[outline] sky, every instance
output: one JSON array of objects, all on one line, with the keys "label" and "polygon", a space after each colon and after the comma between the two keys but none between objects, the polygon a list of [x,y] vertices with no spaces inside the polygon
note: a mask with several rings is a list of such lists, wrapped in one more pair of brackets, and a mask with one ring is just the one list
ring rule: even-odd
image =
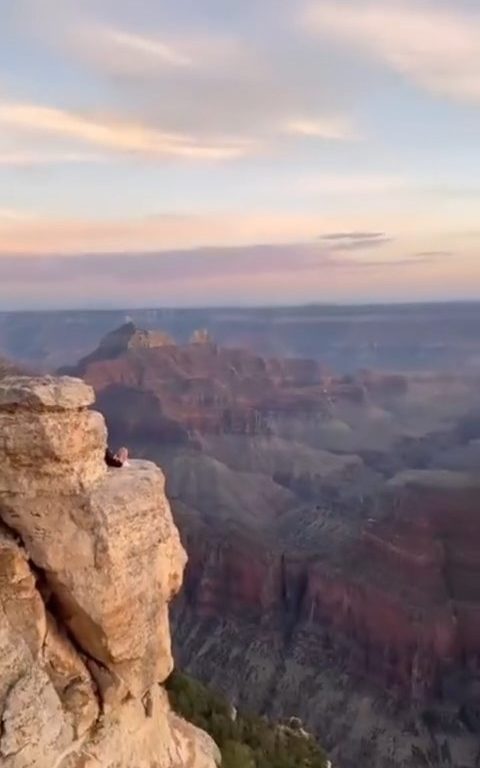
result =
[{"label": "sky", "polygon": [[324,302],[349,303],[480,299],[480,9],[478,0],[107,0],[0,0],[0,309],[32,308],[242,305]]}]

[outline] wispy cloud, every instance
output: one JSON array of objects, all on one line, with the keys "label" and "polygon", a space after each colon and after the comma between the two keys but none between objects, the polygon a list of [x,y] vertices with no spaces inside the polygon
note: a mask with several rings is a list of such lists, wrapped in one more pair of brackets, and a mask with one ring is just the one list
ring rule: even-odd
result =
[{"label": "wispy cloud", "polygon": [[362,231],[350,231],[348,232],[337,232],[321,235],[320,239],[326,241],[344,241],[355,240],[359,241],[377,239],[381,240],[386,236],[384,232]]},{"label": "wispy cloud", "polygon": [[[106,10],[93,3],[65,2],[60,5],[52,0],[21,0],[23,13],[18,12],[18,25],[33,26],[32,37],[65,63],[67,72],[72,63],[77,76],[85,73],[104,89],[106,104],[113,100],[117,108],[161,129],[200,136],[257,136],[266,143],[283,145],[286,134],[299,138],[312,137],[341,140],[358,139],[358,132],[350,119],[350,98],[333,86],[336,74],[319,65],[318,54],[305,48],[299,38],[288,56],[278,39],[278,30],[290,16],[289,9],[276,9],[272,18],[273,5],[257,11],[234,2],[230,21],[219,9],[207,9],[201,14],[192,8],[187,15],[181,5],[144,4],[133,17],[124,11],[126,3],[121,0]],[[248,29],[240,19],[255,18],[255,28]],[[215,21],[211,25],[205,22],[211,18]]]},{"label": "wispy cloud", "polygon": [[108,159],[105,155],[89,153],[50,151],[38,149],[34,151],[0,151],[0,167],[25,168],[30,168],[38,166],[64,165],[94,163],[99,163],[104,162]]},{"label": "wispy cloud", "polygon": [[455,255],[452,251],[442,250],[429,250],[425,251],[420,251],[415,254],[415,258],[420,259],[450,259],[455,257]]},{"label": "wispy cloud", "polygon": [[117,50],[117,54],[121,57],[119,65],[125,67],[127,63],[124,56],[128,56],[128,64],[135,69],[163,66],[178,68],[188,67],[192,65],[192,59],[178,48],[157,38],[133,33],[113,28],[100,28],[97,33],[103,43],[108,45]]},{"label": "wispy cloud", "polygon": [[333,0],[315,0],[308,8],[303,20],[308,30],[325,39],[336,39],[368,56],[380,59],[396,71],[428,90],[461,100],[475,102],[480,101],[480,14],[478,10],[467,11],[463,8],[449,9],[432,0],[421,2],[417,0],[352,0],[340,3]]},{"label": "wispy cloud", "polygon": [[121,249],[128,251],[142,251],[162,248],[181,249],[214,246],[246,246],[251,243],[268,242],[280,245],[290,242],[313,241],[321,225],[320,217],[313,215],[249,214],[166,214],[108,219],[50,216],[35,212],[8,209],[4,218],[0,217],[2,236],[0,243],[0,254],[70,254],[78,252],[117,251]]},{"label": "wispy cloud", "polygon": [[[350,228],[326,228],[323,237],[318,238],[319,217],[293,216],[255,218],[244,216],[218,218],[214,216],[168,215],[119,222],[45,219],[38,211],[0,209],[0,300],[4,306],[138,306],[165,304],[184,305],[238,302],[240,295],[247,302],[298,300],[351,300],[360,296],[384,298],[386,289],[396,296],[409,297],[412,287],[432,296],[432,284],[440,296],[446,279],[467,286],[479,277],[478,261],[456,254],[456,259],[441,251],[422,251],[415,241],[406,243],[396,235],[392,237],[372,227],[361,229],[355,221]],[[463,279],[458,278],[458,266],[463,263]],[[221,246],[212,247],[211,242],[224,242]]]},{"label": "wispy cloud", "polygon": [[0,256],[0,277],[3,283],[17,282],[27,269],[29,276],[39,282],[55,283],[88,277],[93,281],[108,279],[112,284],[125,283],[135,279],[147,281],[178,282],[200,279],[234,278],[239,276],[252,280],[261,275],[279,275],[283,273],[330,271],[353,272],[381,267],[393,269],[425,261],[425,257],[415,255],[410,257],[400,256],[385,257],[381,260],[368,258],[359,259],[336,253],[318,243],[293,243],[280,245],[263,244],[239,247],[205,248],[144,253],[74,254],[67,258],[60,256],[26,256],[21,258]]},{"label": "wispy cloud", "polygon": [[319,241],[327,247],[333,252],[366,251],[381,248],[386,245],[393,242],[393,238],[382,232],[347,232],[343,233],[331,233],[320,237]]},{"label": "wispy cloud", "polygon": [[[334,253],[358,251],[360,256],[362,250],[379,251],[382,246],[388,256],[432,250],[456,249],[461,240],[461,235],[447,237],[452,223],[446,218],[439,220],[436,214],[429,218],[411,211],[400,209],[389,214],[379,212],[377,206],[373,212],[352,211],[348,214],[334,210],[329,214],[314,211],[301,213],[283,210],[215,209],[200,211],[165,211],[151,215],[131,214],[103,216],[90,214],[80,215],[71,208],[71,213],[49,212],[49,206],[37,201],[36,207],[14,208],[5,197],[0,203],[0,254],[66,254],[125,250],[135,252],[163,249],[186,249],[198,247],[229,247],[248,246],[253,243],[268,243],[279,246],[291,243],[310,243]],[[1,202],[7,214],[2,218]],[[379,228],[380,216],[383,231]]]},{"label": "wispy cloud", "polygon": [[155,157],[169,156],[205,160],[228,160],[242,156],[252,151],[253,145],[246,140],[231,141],[227,139],[209,142],[181,134],[160,131],[143,124],[108,118],[89,117],[62,109],[30,103],[12,102],[0,102],[0,123],[21,130],[36,134],[41,133],[52,134],[103,147],[108,150],[118,152],[143,154]]},{"label": "wispy cloud", "polygon": [[66,36],[71,52],[86,64],[90,64],[97,71],[108,75],[134,77],[137,81],[144,76],[148,81],[153,77],[159,78],[179,75],[183,69],[186,77],[194,77],[196,73],[207,73],[211,71],[218,76],[223,71],[231,69],[249,69],[255,56],[254,51],[246,44],[233,37],[205,33],[201,31],[176,33],[163,28],[161,32],[155,29],[148,33],[112,25],[104,25],[88,19],[80,19],[76,25],[66,27]]},{"label": "wispy cloud", "polygon": [[337,116],[329,117],[328,115],[324,117],[310,118],[306,117],[294,119],[287,121],[284,128],[285,132],[292,135],[329,140],[349,141],[358,139],[359,135],[349,118],[342,116]]}]

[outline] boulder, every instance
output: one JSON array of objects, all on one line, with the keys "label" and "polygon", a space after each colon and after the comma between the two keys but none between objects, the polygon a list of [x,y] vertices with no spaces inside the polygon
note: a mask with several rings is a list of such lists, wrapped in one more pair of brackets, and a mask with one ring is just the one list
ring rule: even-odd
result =
[{"label": "boulder", "polygon": [[0,408],[27,408],[31,411],[36,410],[70,411],[77,410],[90,406],[94,403],[95,397],[93,389],[82,380],[66,376],[57,378],[48,376],[40,377],[16,376],[18,377],[7,377],[0,384]]}]

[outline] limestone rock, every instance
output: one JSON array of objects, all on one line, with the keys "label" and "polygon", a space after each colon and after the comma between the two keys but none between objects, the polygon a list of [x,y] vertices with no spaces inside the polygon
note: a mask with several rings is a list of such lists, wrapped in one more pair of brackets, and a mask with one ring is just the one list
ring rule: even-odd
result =
[{"label": "limestone rock", "polygon": [[7,377],[0,384],[0,408],[11,407],[21,407],[33,410],[74,410],[88,407],[94,403],[95,396],[92,388],[84,382],[78,379],[69,377],[61,377],[57,378],[48,376],[36,378],[32,377],[19,376],[15,377]]},{"label": "limestone rock", "polygon": [[0,737],[0,765],[6,768],[50,768],[69,745],[88,730],[98,716],[98,703],[87,671],[80,657],[75,654],[68,640],[59,634],[52,618],[48,616],[24,552],[8,533],[1,529],[0,534],[0,707],[2,726]]},{"label": "limestone rock", "polygon": [[0,382],[0,648],[0,766],[7,768],[156,768],[213,768],[218,756],[214,743],[204,734],[172,715],[165,692],[159,686],[172,669],[168,604],[181,585],[186,557],[166,499],[163,474],[153,463],[132,461],[126,468],[107,470],[105,463],[106,430],[102,416],[88,409],[93,397],[89,387],[74,379],[32,379],[13,377]]},{"label": "limestone rock", "polygon": [[[80,566],[71,558],[63,556],[62,563],[60,548],[55,563],[45,551],[44,567],[57,599],[63,619],[78,643],[87,653],[120,677],[133,694],[140,696],[155,682],[165,680],[172,668],[167,604],[180,586],[186,558],[165,497],[163,473],[150,462],[131,462],[131,467],[110,471],[86,499],[84,510],[78,510],[79,517],[88,520],[89,529],[81,531],[85,536],[85,560]],[[72,538],[72,557],[76,545]]]},{"label": "limestone rock", "polygon": [[44,571],[46,580],[55,597],[60,615],[79,646],[88,654],[121,678],[133,694],[140,695],[155,682],[165,680],[172,668],[167,604],[180,585],[186,559],[164,492],[164,476],[155,465],[147,462],[132,462],[130,467],[108,472],[89,493],[55,498],[39,495],[24,497],[17,494],[3,498],[3,516],[7,523],[18,531],[26,543],[35,564]]},{"label": "limestone rock", "polygon": [[[25,552],[20,548],[13,537],[4,528],[0,526],[0,605],[2,612],[2,622],[1,627],[4,637],[11,632],[21,637],[26,649],[35,658],[40,652],[45,638],[47,626],[44,606],[40,595],[36,589],[34,578],[30,570]],[[0,659],[5,660],[4,653]],[[4,681],[3,673],[0,680]],[[12,664],[7,664],[10,669]]]},{"label": "limestone rock", "polygon": [[44,667],[62,705],[63,711],[71,714],[75,737],[80,737],[86,732],[95,720],[98,714],[98,703],[92,679],[84,663],[64,632],[58,627],[52,616],[47,616],[47,630],[43,650],[43,659]]},{"label": "limestone rock", "polygon": [[113,713],[104,719],[90,741],[81,745],[61,764],[60,768],[144,768],[213,768],[220,763],[220,753],[212,739],[206,734],[175,715],[171,712],[166,694],[160,687],[156,686],[148,692],[149,706],[137,699],[131,699],[125,702]]},{"label": "limestone rock", "polygon": [[0,494],[30,496],[47,495],[51,497],[80,491],[94,484],[106,471],[103,460],[106,446],[106,427],[100,414],[87,410],[93,399],[93,393],[90,387],[79,381],[65,377],[57,380],[20,377],[8,377],[0,381],[0,457],[2,461],[2,470],[0,474]]},{"label": "limestone rock", "polygon": [[[3,469],[0,475],[0,501],[4,521],[21,536],[35,565],[41,568],[58,604],[63,621],[81,648],[122,680],[132,694],[140,695],[154,683],[165,679],[172,667],[167,603],[180,586],[186,558],[164,492],[164,476],[155,465],[147,462],[131,462],[129,467],[107,472],[103,459],[106,443],[104,422],[100,415],[84,408],[89,402],[90,388],[70,378],[33,380],[29,391],[28,379],[5,379],[0,407],[0,429],[3,435],[0,453]],[[13,413],[9,407],[14,401],[16,409]],[[13,393],[8,394],[9,380]]]}]

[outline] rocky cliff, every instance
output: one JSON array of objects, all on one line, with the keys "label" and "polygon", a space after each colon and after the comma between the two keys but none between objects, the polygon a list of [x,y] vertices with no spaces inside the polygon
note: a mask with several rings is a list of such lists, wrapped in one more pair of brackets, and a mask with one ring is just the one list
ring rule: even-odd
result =
[{"label": "rocky cliff", "polygon": [[106,430],[102,416],[89,408],[94,401],[93,389],[76,379],[5,377],[0,384],[0,765],[5,768],[194,768],[213,768],[219,754],[208,736],[173,714],[161,685],[172,669],[168,603],[180,587],[186,558],[165,497],[163,474],[152,462],[134,462],[120,470],[107,470],[104,461]]}]

